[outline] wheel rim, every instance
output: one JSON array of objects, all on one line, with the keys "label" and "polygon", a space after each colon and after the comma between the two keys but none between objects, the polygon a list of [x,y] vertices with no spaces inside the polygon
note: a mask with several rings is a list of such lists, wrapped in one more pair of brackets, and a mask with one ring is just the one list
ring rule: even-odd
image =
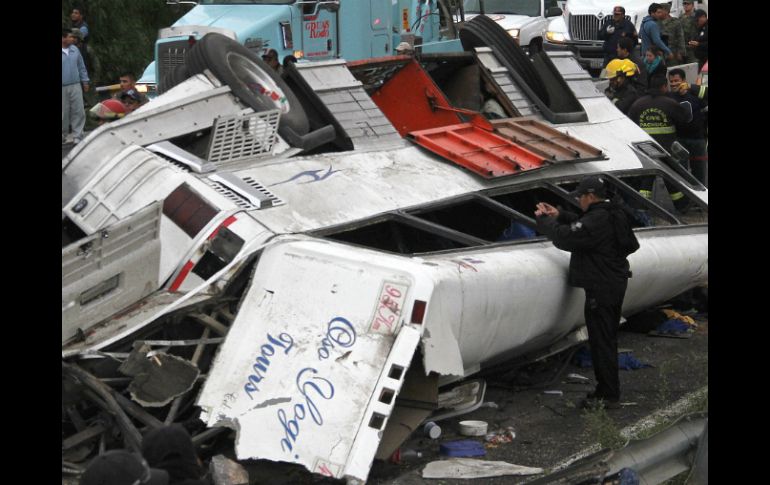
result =
[{"label": "wheel rim", "polygon": [[290,109],[290,105],[285,94],[280,88],[274,79],[266,73],[257,65],[249,59],[237,53],[230,52],[227,57],[228,64],[238,80],[257,96],[265,96],[283,114],[289,113]]}]

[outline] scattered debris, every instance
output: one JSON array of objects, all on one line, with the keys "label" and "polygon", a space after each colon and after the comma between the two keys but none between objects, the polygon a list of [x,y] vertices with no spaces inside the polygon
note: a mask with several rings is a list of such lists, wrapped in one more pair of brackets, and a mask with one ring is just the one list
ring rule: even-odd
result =
[{"label": "scattered debris", "polygon": [[662,323],[654,330],[649,332],[648,335],[653,336],[675,338],[691,338],[695,331],[695,327],[688,324],[678,319],[671,319]]},{"label": "scattered debris", "polygon": [[404,462],[411,461],[417,459],[422,458],[423,452],[412,449],[400,449],[400,448],[392,453],[389,461],[395,464],[400,464]]},{"label": "scattered debris", "polygon": [[460,440],[456,441],[446,442],[440,445],[440,453],[443,455],[453,457],[465,457],[484,456],[486,452],[483,445],[479,442],[472,440]]},{"label": "scattered debris", "polygon": [[439,426],[434,422],[430,421],[425,424],[423,429],[425,436],[435,440],[439,438],[442,434],[442,430],[440,426]]},{"label": "scattered debris", "polygon": [[475,379],[457,386],[449,391],[440,393],[438,397],[438,404],[439,412],[431,416],[432,421],[437,421],[471,412],[482,406],[483,400],[486,390],[486,382],[482,379]]},{"label": "scattered debris", "polygon": [[543,394],[550,395],[562,396],[563,395],[563,391],[559,390],[547,390],[543,391]]},{"label": "scattered debris", "polygon": [[543,468],[528,467],[509,463],[502,461],[487,461],[463,458],[456,458],[448,460],[435,461],[427,464],[422,473],[422,478],[458,478],[469,479],[511,475],[533,475],[543,473]]},{"label": "scattered debris", "polygon": [[486,435],[488,428],[488,423],[484,421],[469,420],[465,421],[459,421],[459,431],[461,435],[468,436],[482,436]]},{"label": "scattered debris", "polygon": [[[632,355],[630,350],[626,349],[618,349],[618,365],[621,370],[635,370],[650,367],[654,367],[650,364],[641,362]],[[575,353],[574,359],[575,365],[576,365],[582,368],[588,368],[592,367],[592,359],[589,351],[587,347],[583,347],[579,351]]]},{"label": "scattered debris", "polygon": [[134,352],[119,370],[126,375],[134,377],[129,387],[129,391],[133,400],[146,407],[162,407],[169,403],[175,398],[184,394],[191,389],[199,376],[200,372],[196,365],[182,358],[164,353],[159,353],[148,358],[148,346],[142,345]]},{"label": "scattered debris", "polygon": [[506,428],[498,430],[494,432],[487,433],[485,440],[488,448],[496,447],[499,444],[512,442],[515,439],[516,435],[513,427],[506,427]]},{"label": "scattered debris", "polygon": [[590,384],[590,380],[589,378],[576,373],[571,373],[566,376],[567,382],[574,383],[579,383]]}]

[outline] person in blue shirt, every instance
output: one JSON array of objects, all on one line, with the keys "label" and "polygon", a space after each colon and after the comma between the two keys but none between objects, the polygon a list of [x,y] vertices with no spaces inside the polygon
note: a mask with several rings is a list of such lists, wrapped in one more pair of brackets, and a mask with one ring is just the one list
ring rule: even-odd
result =
[{"label": "person in blue shirt", "polygon": [[662,6],[657,3],[652,3],[648,9],[649,15],[644,18],[641,25],[639,33],[641,40],[641,52],[644,53],[652,46],[656,46],[662,50],[665,54],[667,59],[673,59],[673,53],[661,38],[660,28],[657,22],[659,20],[663,20],[666,14]]},{"label": "person in blue shirt", "polygon": [[72,128],[72,141],[76,144],[82,140],[85,121],[85,112],[83,98],[83,91],[89,91],[89,79],[84,62],[79,50],[73,45],[77,38],[67,29],[62,29],[62,143],[66,143],[70,128]]}]

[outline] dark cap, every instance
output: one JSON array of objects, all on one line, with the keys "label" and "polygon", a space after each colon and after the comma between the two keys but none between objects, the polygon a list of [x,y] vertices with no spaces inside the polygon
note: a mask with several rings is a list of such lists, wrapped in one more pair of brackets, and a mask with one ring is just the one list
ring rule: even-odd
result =
[{"label": "dark cap", "polygon": [[142,457],[123,450],[112,450],[98,456],[92,460],[79,481],[81,485],[132,485],[136,484],[147,485],[168,485],[169,477],[167,471],[156,469],[151,469]]},{"label": "dark cap", "polygon": [[134,89],[129,89],[121,94],[120,97],[121,100],[128,98],[132,100],[139,101],[141,101],[141,95]]},{"label": "dark cap", "polygon": [[574,191],[569,195],[576,198],[582,195],[593,193],[600,197],[604,197],[606,194],[606,189],[604,180],[598,176],[587,176],[582,179]]},{"label": "dark cap", "polygon": [[694,12],[694,18],[696,18],[696,19],[702,16],[707,16],[707,12],[702,9],[696,9]]}]

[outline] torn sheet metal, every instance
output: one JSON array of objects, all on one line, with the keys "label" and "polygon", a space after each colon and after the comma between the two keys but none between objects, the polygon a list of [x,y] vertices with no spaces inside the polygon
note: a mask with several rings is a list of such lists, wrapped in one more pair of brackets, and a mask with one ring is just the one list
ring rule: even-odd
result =
[{"label": "torn sheet metal", "polygon": [[423,478],[470,479],[511,475],[533,475],[543,473],[544,469],[540,468],[517,465],[501,461],[490,461],[467,458],[453,458],[451,459],[431,462],[427,464],[422,473]]},{"label": "torn sheet metal", "polygon": [[134,377],[128,388],[132,398],[141,405],[147,407],[163,407],[176,397],[184,394],[192,388],[200,374],[199,370],[196,365],[183,358],[163,353],[159,353],[148,357],[148,353],[151,348],[147,345],[138,345],[128,358],[119,369],[123,374]]},{"label": "torn sheet metal", "polygon": [[296,241],[270,246],[262,255],[240,309],[218,354],[197,403],[202,409],[201,419],[211,426],[230,426],[237,430],[236,450],[239,460],[252,458],[299,463],[313,472],[338,478],[345,476],[365,480],[420,336],[419,327],[408,324],[413,299],[429,291],[430,287],[420,283],[405,269],[409,261],[395,258],[369,258],[358,249],[314,241]]}]

